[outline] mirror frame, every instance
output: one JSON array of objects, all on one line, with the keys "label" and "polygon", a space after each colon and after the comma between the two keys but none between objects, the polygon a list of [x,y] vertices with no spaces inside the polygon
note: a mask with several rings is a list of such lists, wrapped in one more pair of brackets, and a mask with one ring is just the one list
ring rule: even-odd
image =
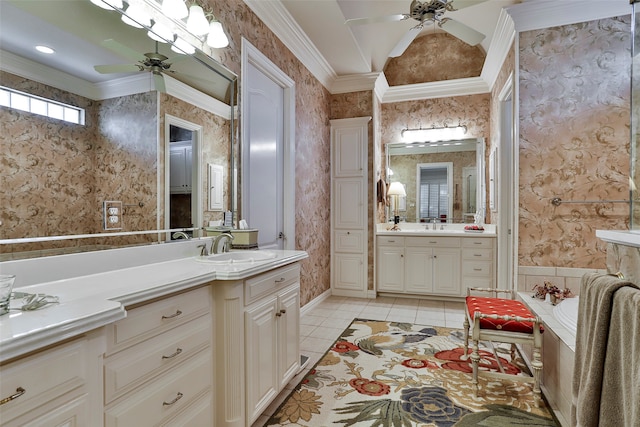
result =
[{"label": "mirror frame", "polygon": [[[229,122],[229,141],[228,196],[225,209],[233,212],[236,205],[235,201],[235,154],[234,150],[236,145],[235,134],[236,85],[238,84],[238,76],[230,70],[200,49],[195,45],[195,53],[188,55],[194,60],[227,81],[229,85],[229,100],[227,105],[229,109],[229,117],[225,117]],[[164,243],[168,234],[177,231],[192,231],[194,237],[200,237],[206,234],[203,227],[191,227],[172,229],[162,228],[151,230],[124,231],[52,236],[46,236],[0,239],[0,246],[7,245],[47,242],[66,240],[97,238],[107,238],[125,236],[148,235],[157,235],[153,242],[147,244]],[[126,11],[119,9],[105,10],[106,13],[116,12],[127,17]],[[150,27],[143,25],[140,31],[152,31]],[[157,146],[164,145],[164,141],[160,141],[158,137]],[[168,44],[175,46],[172,41],[166,40]],[[117,247],[126,247],[130,244],[124,244]],[[34,253],[33,257],[44,256]],[[39,250],[33,252],[47,252]],[[199,162],[203,161],[200,155]],[[160,217],[158,212],[158,222]]]},{"label": "mirror frame", "polygon": [[[482,223],[486,222],[486,202],[487,198],[486,191],[487,187],[486,178],[486,156],[485,158],[486,147],[484,138],[465,138],[465,139],[446,141],[439,141],[436,143],[461,141],[468,142],[475,142],[476,146],[476,171],[477,169],[476,192],[477,208],[476,213],[480,213]],[[411,143],[399,142],[393,142],[385,144],[386,166],[388,171],[391,164],[391,152],[393,148],[412,146],[425,145],[425,142],[415,142]],[[387,222],[393,219],[393,214],[392,216],[389,207],[385,213]],[[391,181],[386,173],[387,179],[387,184]]]}]

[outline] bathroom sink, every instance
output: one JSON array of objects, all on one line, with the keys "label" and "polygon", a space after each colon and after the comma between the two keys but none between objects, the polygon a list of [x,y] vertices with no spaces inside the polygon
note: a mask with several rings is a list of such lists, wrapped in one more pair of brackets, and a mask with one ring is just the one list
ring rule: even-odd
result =
[{"label": "bathroom sink", "polygon": [[221,265],[260,262],[276,258],[276,254],[274,252],[266,251],[235,251],[233,252],[228,252],[199,257],[197,259],[204,262]]}]

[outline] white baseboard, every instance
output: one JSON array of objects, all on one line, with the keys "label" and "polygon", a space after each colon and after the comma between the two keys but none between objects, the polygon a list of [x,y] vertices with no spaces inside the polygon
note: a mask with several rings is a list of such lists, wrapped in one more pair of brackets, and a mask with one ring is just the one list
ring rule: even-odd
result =
[{"label": "white baseboard", "polygon": [[324,292],[303,306],[300,310],[300,316],[304,316],[306,313],[314,308],[322,302],[331,296],[331,290],[329,289]]}]

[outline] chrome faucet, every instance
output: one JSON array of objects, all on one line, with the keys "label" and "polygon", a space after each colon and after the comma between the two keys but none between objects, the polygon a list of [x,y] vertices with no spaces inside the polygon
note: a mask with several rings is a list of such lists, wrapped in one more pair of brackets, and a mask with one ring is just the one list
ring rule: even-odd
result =
[{"label": "chrome faucet", "polygon": [[228,252],[230,248],[230,243],[234,238],[233,234],[227,233],[223,233],[217,236],[216,236],[212,244],[211,249],[211,254],[217,254],[219,250],[219,244],[221,240],[226,239],[226,240],[223,244],[222,248],[222,252]]},{"label": "chrome faucet", "polygon": [[179,232],[175,232],[172,236],[172,239],[176,240],[181,239],[185,239],[189,240],[190,238],[187,234],[181,231],[177,231]]},{"label": "chrome faucet", "polygon": [[200,255],[204,257],[208,256],[209,254],[209,252],[207,248],[206,244],[201,244],[196,247],[201,249],[201,251]]},{"label": "chrome faucet", "polygon": [[432,229],[435,230],[437,229],[436,222],[436,218],[434,218],[436,217],[432,218]]}]

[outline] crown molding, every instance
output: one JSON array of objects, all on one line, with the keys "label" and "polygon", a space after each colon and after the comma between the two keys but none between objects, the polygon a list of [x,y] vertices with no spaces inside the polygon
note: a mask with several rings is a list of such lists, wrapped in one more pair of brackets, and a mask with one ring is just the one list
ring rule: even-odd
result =
[{"label": "crown molding", "polygon": [[513,20],[508,14],[506,9],[502,9],[498,19],[496,28],[493,35],[491,44],[487,53],[481,73],[481,77],[487,84],[490,91],[492,89],[511,47],[515,39],[515,26]]},{"label": "crown molding", "polygon": [[274,1],[248,0],[244,0],[245,3],[285,45],[320,82],[325,88],[329,89],[337,77],[337,75],[331,66],[304,32],[279,0]]},{"label": "crown molding", "polygon": [[231,117],[231,106],[196,89],[168,75],[164,74],[166,93],[182,100],[201,109],[221,117],[229,121]]},{"label": "crown molding", "polygon": [[629,15],[632,11],[632,7],[628,0],[607,0],[605,7],[602,0],[546,0],[534,1],[530,0],[507,8],[507,12],[514,21],[515,30],[519,32],[572,24],[619,16]]},{"label": "crown molding", "polygon": [[373,72],[371,73],[355,74],[351,75],[339,76],[334,79],[329,89],[331,94],[336,94],[353,92],[367,90],[373,90],[375,87],[378,79],[382,73],[378,72]]},{"label": "crown molding", "polygon": [[79,78],[36,62],[0,49],[0,69],[7,72],[72,93],[94,100],[99,99],[99,91],[94,84]]},{"label": "crown molding", "polygon": [[384,94],[382,98],[382,103],[387,103],[427,99],[481,94],[490,92],[489,86],[483,78],[479,77],[467,78],[427,83],[398,86],[390,87]]}]

